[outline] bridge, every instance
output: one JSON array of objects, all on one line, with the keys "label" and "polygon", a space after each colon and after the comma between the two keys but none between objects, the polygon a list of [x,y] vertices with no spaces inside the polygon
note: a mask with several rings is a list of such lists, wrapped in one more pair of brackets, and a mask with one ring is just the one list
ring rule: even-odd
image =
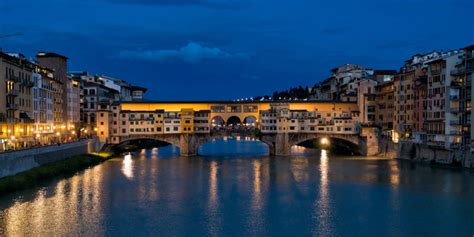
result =
[{"label": "bridge", "polygon": [[230,136],[253,137],[268,145],[271,155],[284,156],[290,154],[291,146],[300,144],[306,141],[325,138],[333,140],[336,144],[340,142],[348,144],[354,152],[364,155],[371,156],[379,153],[377,128],[369,126],[364,126],[357,103],[343,102],[257,102],[253,101],[247,102],[214,102],[126,102],[103,106],[97,113],[97,134],[100,140],[111,145],[122,144],[129,141],[143,139],[152,139],[169,143],[180,148],[181,155],[186,156],[197,155],[199,146],[218,137]]}]

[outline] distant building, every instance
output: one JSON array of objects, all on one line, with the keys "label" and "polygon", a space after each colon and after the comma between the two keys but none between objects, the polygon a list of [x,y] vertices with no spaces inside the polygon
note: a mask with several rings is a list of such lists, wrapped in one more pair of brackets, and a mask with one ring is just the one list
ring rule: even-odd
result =
[{"label": "distant building", "polygon": [[126,101],[141,101],[147,89],[139,86],[135,86],[123,80],[107,76],[99,75],[91,75],[86,72],[70,72],[69,75],[73,80],[78,82],[80,90],[79,98],[80,104],[80,119],[82,132],[90,134],[96,132],[97,128],[97,111],[108,107],[115,102]]}]

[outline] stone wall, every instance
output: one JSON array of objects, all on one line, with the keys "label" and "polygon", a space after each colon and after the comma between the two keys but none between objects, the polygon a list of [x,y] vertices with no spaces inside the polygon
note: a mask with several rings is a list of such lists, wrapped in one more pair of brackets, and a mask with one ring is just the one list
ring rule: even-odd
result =
[{"label": "stone wall", "polygon": [[3,177],[12,175],[49,163],[70,157],[92,152],[100,150],[100,145],[98,139],[88,139],[64,144],[47,146],[11,152],[0,153],[0,178]]},{"label": "stone wall", "polygon": [[397,154],[398,148],[397,144],[393,143],[393,142],[390,138],[386,137],[383,137],[379,138],[379,155],[386,158],[397,158],[398,152]]},{"label": "stone wall", "polygon": [[474,167],[474,157],[470,150],[448,150],[440,148],[436,148],[430,147],[424,144],[419,144],[411,142],[405,142],[401,141],[403,142],[399,142],[397,152],[397,158],[411,160],[419,162],[433,163],[449,165],[453,165],[455,163],[461,164],[464,167],[470,168]]}]

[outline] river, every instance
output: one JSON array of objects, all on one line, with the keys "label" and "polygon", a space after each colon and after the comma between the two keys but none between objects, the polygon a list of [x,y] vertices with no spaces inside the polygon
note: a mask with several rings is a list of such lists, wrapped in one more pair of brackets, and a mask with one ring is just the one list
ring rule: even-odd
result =
[{"label": "river", "polygon": [[143,150],[132,157],[118,157],[68,178],[58,179],[43,186],[0,197],[0,236],[154,236],[158,235],[167,236],[472,236],[474,232],[474,175],[466,171],[434,168],[399,161],[365,157],[332,155],[327,151],[293,147],[293,155],[289,157],[267,157],[268,150],[264,144],[256,141],[219,140],[204,145],[199,152],[204,156],[187,158],[178,156],[178,149],[172,146]]}]

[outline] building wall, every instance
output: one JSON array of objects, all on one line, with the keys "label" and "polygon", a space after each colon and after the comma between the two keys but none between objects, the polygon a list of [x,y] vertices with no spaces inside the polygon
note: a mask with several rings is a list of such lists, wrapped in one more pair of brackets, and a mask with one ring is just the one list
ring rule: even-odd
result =
[{"label": "building wall", "polygon": [[58,79],[62,84],[61,88],[62,92],[60,97],[56,99],[61,101],[58,104],[57,113],[56,118],[58,123],[62,123],[67,121],[68,116],[67,112],[68,112],[67,106],[68,96],[67,92],[68,80],[67,72],[68,72],[67,62],[67,58],[63,56],[52,53],[37,53],[37,60],[40,66],[46,67],[54,70],[54,77]]}]

